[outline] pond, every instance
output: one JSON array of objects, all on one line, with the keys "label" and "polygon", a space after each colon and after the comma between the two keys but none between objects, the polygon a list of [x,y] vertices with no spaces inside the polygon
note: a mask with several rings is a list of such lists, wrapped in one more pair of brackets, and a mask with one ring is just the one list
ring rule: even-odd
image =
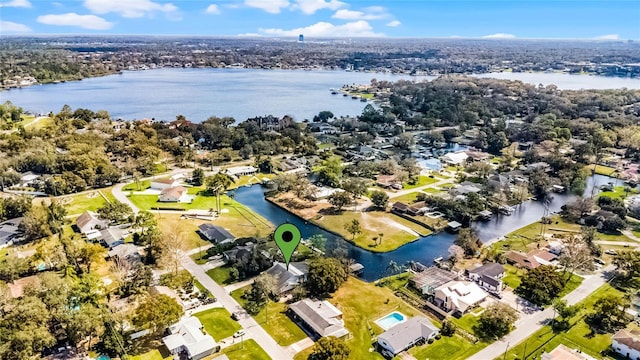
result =
[{"label": "pond", "polygon": [[[374,253],[358,247],[333,234],[305,221],[300,218],[265,200],[264,195],[265,188],[257,186],[239,188],[234,195],[235,200],[249,207],[276,225],[288,222],[299,227],[303,238],[308,238],[317,234],[323,235],[328,239],[327,247],[331,249],[338,247],[344,248],[349,256],[365,266],[361,277],[368,281],[374,281],[389,274],[386,269],[391,260],[402,266],[410,261],[417,261],[427,265],[432,264],[434,258],[447,256],[449,247],[455,239],[455,235],[444,232],[420,238],[393,251],[384,253]],[[471,224],[478,232],[481,240],[485,242],[504,235],[519,228],[539,220],[545,212],[545,208],[541,202],[533,201],[527,201],[517,207],[515,212],[510,216],[498,215],[493,217],[490,221]],[[591,195],[591,190],[609,182],[623,182],[600,174],[588,178],[585,195]],[[555,194],[549,205],[549,213],[560,211],[561,206],[576,198],[573,194]]]}]

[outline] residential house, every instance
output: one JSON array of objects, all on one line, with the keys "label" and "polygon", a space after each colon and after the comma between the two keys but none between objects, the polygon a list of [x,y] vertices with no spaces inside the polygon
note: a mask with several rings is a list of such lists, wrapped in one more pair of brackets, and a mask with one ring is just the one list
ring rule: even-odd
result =
[{"label": "residential house", "polygon": [[465,182],[450,190],[450,194],[455,195],[466,195],[472,193],[478,193],[482,191],[482,190],[479,186],[474,183],[469,182]]},{"label": "residential house", "polygon": [[508,190],[510,187],[510,180],[507,176],[500,174],[489,176],[487,184],[490,189],[496,191],[501,191]]},{"label": "residential house", "polygon": [[638,360],[640,359],[640,332],[636,330],[621,329],[613,335],[613,341],[611,346],[614,351],[624,357],[629,359]]},{"label": "residential house", "polygon": [[21,173],[20,186],[23,187],[27,187],[35,185],[38,179],[40,179],[41,175],[35,174],[31,172],[26,172],[22,174]]},{"label": "residential house", "polygon": [[181,321],[169,327],[170,334],[162,339],[163,342],[171,354],[179,356],[185,356],[189,359],[194,360],[198,360],[217,352],[220,348],[211,335],[206,334],[203,329],[203,326],[198,318],[194,317],[189,317],[181,319]]},{"label": "residential house", "polygon": [[394,357],[403,351],[408,349],[422,341],[427,341],[433,338],[439,333],[439,329],[428,319],[422,316],[417,316],[392,327],[378,336],[377,343],[382,349],[383,356]]},{"label": "residential house", "polygon": [[433,266],[416,273],[410,280],[410,284],[416,289],[420,290],[422,294],[430,296],[435,295],[435,290],[442,285],[457,279],[457,275],[449,271]]},{"label": "residential house", "polygon": [[551,171],[551,168],[549,164],[545,162],[537,162],[530,164],[526,165],[525,169],[525,173],[530,173],[537,170],[541,170],[545,172],[547,172]]},{"label": "residential house", "polygon": [[450,221],[452,222],[448,222],[446,227],[449,231],[453,232],[457,232],[458,231],[462,228],[462,224],[456,221]]},{"label": "residential house", "polygon": [[541,356],[541,360],[597,360],[579,350],[572,349],[562,344],[560,344],[550,352],[544,352]]},{"label": "residential house", "polygon": [[0,223],[0,248],[4,247],[11,243],[22,234],[22,230],[19,227],[22,222],[23,218],[21,217],[17,218],[11,219],[4,222]]},{"label": "residential house", "polygon": [[511,251],[506,252],[504,255],[507,262],[508,263],[515,266],[519,268],[533,269],[541,265],[553,265],[553,261],[556,260],[557,256],[548,251],[543,249],[533,250],[526,254],[521,252]]},{"label": "residential house", "polygon": [[294,303],[289,306],[289,310],[295,320],[301,321],[303,326],[319,337],[332,336],[339,338],[343,337],[350,332],[344,327],[344,323],[341,311],[328,301],[312,300],[307,298]]},{"label": "residential house", "polygon": [[273,266],[264,272],[275,278],[277,286],[277,294],[279,295],[287,292],[306,281],[308,277],[308,264],[305,262],[290,262],[288,269],[285,263],[275,262]]},{"label": "residential house", "polygon": [[396,187],[402,188],[402,183],[396,180],[396,176],[394,175],[377,175],[376,178],[376,184],[381,187],[386,188],[398,188]]},{"label": "residential house", "polygon": [[392,206],[391,211],[398,214],[405,214],[413,216],[416,216],[424,213],[429,210],[426,206],[424,201],[420,202],[417,202],[410,205],[400,202],[395,202]]},{"label": "residential house", "polygon": [[107,228],[108,224],[107,220],[101,220],[96,213],[90,211],[86,211],[76,219],[76,225],[80,232],[84,234],[90,233],[95,230],[101,230]]},{"label": "residential house", "polygon": [[266,131],[278,131],[283,129],[289,126],[293,123],[293,119],[289,116],[285,116],[281,119],[272,115],[263,116],[247,119],[247,121],[253,121],[259,126],[261,130]]},{"label": "residential house", "polygon": [[252,166],[237,166],[235,167],[231,167],[226,169],[226,174],[237,178],[238,177],[243,176],[254,175],[258,173],[258,169]]},{"label": "residential house", "polygon": [[225,229],[219,226],[216,226],[209,223],[200,224],[198,232],[203,236],[209,241],[213,243],[219,244],[234,241],[235,236],[230,233]]},{"label": "residential house", "polygon": [[125,261],[130,264],[134,264],[141,261],[141,257],[140,250],[143,248],[133,244],[125,243],[113,248],[107,252],[107,256],[112,259],[116,259],[119,261]]},{"label": "residential house", "polygon": [[477,305],[485,299],[489,295],[484,291],[475,283],[460,281],[451,281],[435,289],[435,297],[433,302],[438,306],[446,311],[453,311],[463,314]]},{"label": "residential house", "polygon": [[157,178],[159,179],[155,179],[151,180],[150,185],[151,189],[156,190],[163,190],[172,187],[177,184],[177,180],[170,178]]},{"label": "residential house", "polygon": [[495,263],[485,263],[483,265],[468,271],[469,278],[478,284],[482,288],[490,292],[499,293],[502,289],[502,279],[505,274],[505,269],[501,264]]},{"label": "residential house", "polygon": [[108,228],[100,231],[101,236],[98,239],[99,243],[103,246],[110,250],[120,245],[124,244],[124,238],[121,230],[113,227]]},{"label": "residential house", "polygon": [[232,249],[223,252],[223,256],[226,263],[231,263],[235,262],[239,259],[250,257],[253,251],[255,244],[251,242],[247,242],[246,244],[237,246]]},{"label": "residential house", "polygon": [[190,201],[186,187],[178,186],[175,187],[170,187],[163,189],[159,195],[158,202],[164,202],[185,203]]},{"label": "residential house", "polygon": [[460,152],[456,152],[448,153],[442,156],[441,159],[444,163],[446,163],[450,165],[460,165],[464,164],[467,160],[469,156],[463,151],[458,151]]},{"label": "residential house", "polygon": [[465,153],[471,161],[478,162],[484,162],[492,158],[492,155],[488,153],[480,151],[476,151],[468,150]]}]

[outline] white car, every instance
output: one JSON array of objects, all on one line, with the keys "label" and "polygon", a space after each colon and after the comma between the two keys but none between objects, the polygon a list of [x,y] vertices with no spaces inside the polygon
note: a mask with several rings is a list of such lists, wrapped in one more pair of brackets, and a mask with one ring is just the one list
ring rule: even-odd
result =
[{"label": "white car", "polygon": [[245,335],[245,331],[243,330],[238,330],[237,332],[233,334],[233,337],[236,338],[240,337]]}]

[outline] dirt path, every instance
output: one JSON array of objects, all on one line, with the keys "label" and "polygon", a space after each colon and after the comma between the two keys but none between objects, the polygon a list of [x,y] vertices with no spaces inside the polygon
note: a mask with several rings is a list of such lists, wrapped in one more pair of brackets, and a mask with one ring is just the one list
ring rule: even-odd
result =
[{"label": "dirt path", "polygon": [[[399,230],[407,232],[420,238],[420,234],[410,228],[390,219],[389,219],[383,223]],[[361,218],[363,227],[368,228],[366,227],[371,227],[369,222],[379,222],[379,220],[370,216],[365,212],[363,212]]]}]

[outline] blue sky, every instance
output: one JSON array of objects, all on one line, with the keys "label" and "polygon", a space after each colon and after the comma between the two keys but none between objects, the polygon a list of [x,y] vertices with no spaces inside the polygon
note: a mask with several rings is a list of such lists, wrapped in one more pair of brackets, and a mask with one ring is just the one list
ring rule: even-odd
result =
[{"label": "blue sky", "polygon": [[236,0],[214,1],[182,0],[75,0],[71,1],[25,0],[0,0],[0,34],[128,34],[296,36],[301,32],[308,40],[317,37],[384,37],[562,38],[601,39],[640,39],[640,1],[594,0],[548,1],[499,0],[488,1],[476,0],[456,1],[408,0],[392,1],[343,0]]}]

